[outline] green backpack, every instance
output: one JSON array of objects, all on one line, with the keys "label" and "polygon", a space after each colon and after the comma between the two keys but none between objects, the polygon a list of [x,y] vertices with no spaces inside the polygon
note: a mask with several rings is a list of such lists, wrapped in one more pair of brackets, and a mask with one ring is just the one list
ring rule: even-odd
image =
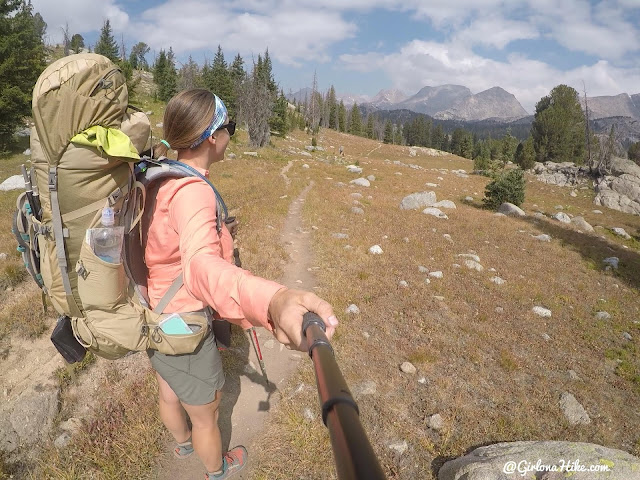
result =
[{"label": "green backpack", "polygon": [[[188,333],[166,333],[159,324],[169,316],[162,311],[182,285],[182,274],[174,283],[156,308],[150,310],[146,290],[147,270],[143,260],[142,225],[147,193],[169,177],[201,176],[216,192],[218,211],[218,233],[227,215],[226,206],[213,186],[195,170],[179,162],[145,159],[141,163],[139,154],[150,142],[150,124],[146,115],[129,105],[126,81],[120,69],[107,58],[96,54],[78,54],[62,58],[45,69],[35,84],[32,103],[34,127],[31,133],[31,169],[24,172],[28,191],[19,196],[14,221],[14,230],[26,268],[61,316],[55,331],[65,330],[62,321],[70,324],[73,334],[71,338],[83,347],[81,355],[66,355],[53,338],[55,344],[68,361],[79,361],[85,348],[104,358],[117,359],[133,351],[141,351],[151,348],[167,354],[192,353],[209,330],[212,316],[210,309],[179,314],[189,328]],[[122,262],[112,263],[98,257],[87,241],[87,230],[101,227],[102,209],[110,206],[115,213],[115,225],[124,227]]]}]

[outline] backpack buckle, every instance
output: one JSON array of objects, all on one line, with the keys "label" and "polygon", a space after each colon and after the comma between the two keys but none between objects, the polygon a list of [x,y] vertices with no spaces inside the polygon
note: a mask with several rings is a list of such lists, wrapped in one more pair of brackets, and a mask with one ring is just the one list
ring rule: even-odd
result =
[{"label": "backpack buckle", "polygon": [[49,171],[48,179],[48,183],[49,191],[56,191],[57,189],[57,174],[55,170],[51,171]]}]

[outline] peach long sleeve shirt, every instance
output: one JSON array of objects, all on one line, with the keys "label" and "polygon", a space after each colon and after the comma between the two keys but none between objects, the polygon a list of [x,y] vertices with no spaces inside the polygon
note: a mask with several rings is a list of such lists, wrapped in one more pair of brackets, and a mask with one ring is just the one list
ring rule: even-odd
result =
[{"label": "peach long sleeve shirt", "polygon": [[[199,178],[188,177],[165,181],[157,191],[155,208],[147,232],[145,259],[149,271],[148,292],[151,306],[155,307],[178,275],[184,272],[184,284],[168,305],[164,312],[183,312],[199,310],[210,305],[219,316],[245,328],[260,326],[273,330],[267,319],[268,306],[274,294],[284,286],[277,283],[255,276],[233,264],[233,240],[225,225],[219,234],[216,228],[216,197],[211,187]],[[196,169],[206,177],[209,173],[202,169]]]}]

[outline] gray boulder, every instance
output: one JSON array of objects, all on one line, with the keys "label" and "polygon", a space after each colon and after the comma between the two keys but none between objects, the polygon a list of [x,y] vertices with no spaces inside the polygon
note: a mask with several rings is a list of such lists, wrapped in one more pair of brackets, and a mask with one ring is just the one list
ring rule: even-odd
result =
[{"label": "gray boulder", "polygon": [[[596,444],[556,441],[527,441],[525,442],[506,442],[477,448],[468,454],[445,463],[438,472],[438,480],[513,480],[519,478],[530,478],[550,480],[569,478],[573,480],[640,480],[640,459],[624,451],[608,448]],[[588,471],[591,466],[597,467],[601,471]],[[549,471],[555,464],[556,472]],[[587,471],[579,471],[583,466]],[[559,471],[564,465],[564,471]],[[565,474],[572,475],[567,478]]]},{"label": "gray boulder", "polygon": [[403,198],[400,205],[400,209],[406,210],[411,209],[416,209],[433,206],[436,202],[436,193],[432,191],[424,192],[414,193],[407,196]]},{"label": "gray boulder", "polygon": [[508,202],[506,202],[501,205],[497,211],[499,213],[501,213],[507,216],[517,216],[522,217],[527,216],[525,212],[517,206]]},{"label": "gray boulder", "polygon": [[620,211],[633,214],[640,215],[640,167],[630,160],[619,158],[613,158],[611,168],[611,174],[600,178],[595,185],[596,196],[594,202],[596,205],[603,206]]},{"label": "gray boulder", "polygon": [[584,232],[588,232],[589,233],[594,232],[594,228],[581,216],[571,218],[571,222],[575,227]]},{"label": "gray boulder", "polygon": [[25,187],[24,179],[22,175],[15,175],[8,178],[0,184],[0,191],[6,191],[20,189],[24,189]]},{"label": "gray boulder", "polygon": [[566,213],[562,212],[558,212],[552,216],[552,218],[566,224],[570,224],[571,222],[571,217],[569,217]]},{"label": "gray boulder", "polygon": [[561,396],[560,405],[567,419],[571,425],[589,424],[591,421],[588,414],[584,408],[570,392],[564,392]]},{"label": "gray boulder", "polygon": [[351,184],[358,185],[356,186],[370,187],[370,181],[365,178],[359,178],[348,182]]}]

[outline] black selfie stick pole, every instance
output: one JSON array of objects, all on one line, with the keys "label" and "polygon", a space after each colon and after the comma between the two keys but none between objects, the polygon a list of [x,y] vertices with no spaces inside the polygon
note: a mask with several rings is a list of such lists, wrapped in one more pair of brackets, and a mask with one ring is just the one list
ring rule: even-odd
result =
[{"label": "black selfie stick pole", "polygon": [[386,479],[360,421],[358,407],[351,394],[334,357],[333,350],[325,334],[325,324],[316,313],[308,312],[303,316],[303,333],[309,346],[308,352],[313,361],[317,385],[322,411],[323,420],[329,431],[338,476],[340,480],[373,480]]}]

